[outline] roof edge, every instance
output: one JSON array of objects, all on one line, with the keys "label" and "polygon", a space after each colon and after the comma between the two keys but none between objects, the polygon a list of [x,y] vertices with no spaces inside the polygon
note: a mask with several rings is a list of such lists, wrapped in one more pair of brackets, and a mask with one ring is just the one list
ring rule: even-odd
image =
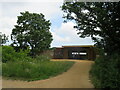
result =
[{"label": "roof edge", "polygon": [[94,45],[71,45],[69,46],[61,46],[64,47],[94,47]]}]

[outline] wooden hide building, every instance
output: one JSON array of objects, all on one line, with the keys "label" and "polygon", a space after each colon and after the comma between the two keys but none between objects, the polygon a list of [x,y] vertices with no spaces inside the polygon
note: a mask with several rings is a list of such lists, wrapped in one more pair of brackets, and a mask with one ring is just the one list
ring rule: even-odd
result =
[{"label": "wooden hide building", "polygon": [[92,45],[84,45],[82,46],[64,46],[55,48],[53,58],[56,59],[73,59],[88,60],[94,60],[96,57],[96,55],[94,50],[94,46]]}]

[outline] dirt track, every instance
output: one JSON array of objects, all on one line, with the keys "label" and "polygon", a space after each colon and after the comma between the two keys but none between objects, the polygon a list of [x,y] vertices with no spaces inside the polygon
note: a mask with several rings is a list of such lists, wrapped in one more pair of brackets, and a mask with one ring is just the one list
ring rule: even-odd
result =
[{"label": "dirt track", "polygon": [[3,80],[2,83],[2,87],[5,88],[93,88],[93,86],[90,82],[89,77],[89,71],[93,62],[91,61],[74,60],[76,63],[66,72],[62,74],[52,78],[44,80],[35,81],[29,82],[25,81],[11,80]]}]

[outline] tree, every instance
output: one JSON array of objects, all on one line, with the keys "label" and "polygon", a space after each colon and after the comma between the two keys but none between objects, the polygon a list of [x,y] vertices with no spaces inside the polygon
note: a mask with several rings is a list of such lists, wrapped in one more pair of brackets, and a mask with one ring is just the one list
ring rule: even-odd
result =
[{"label": "tree", "polygon": [[91,37],[92,39],[96,44],[98,46],[104,49],[104,51],[108,53],[108,54],[112,54],[114,52],[119,52],[120,54],[120,47],[119,49],[120,43],[120,24],[119,26],[120,20],[120,2],[77,2],[74,0],[72,1],[74,2],[65,2],[62,6],[62,10],[64,11],[65,15],[64,14],[65,21],[72,20],[74,20],[76,24],[77,25],[73,27],[76,28],[79,30],[78,35],[83,38],[86,37]]},{"label": "tree", "polygon": [[48,49],[50,46],[52,40],[52,36],[49,30],[50,29],[50,25],[51,25],[50,21],[45,19],[43,14],[30,13],[27,11],[26,12],[22,12],[20,13],[21,15],[22,16],[18,16],[17,25],[15,25],[14,29],[12,31],[11,38],[13,41],[12,46],[17,47],[19,49],[23,49],[23,50],[27,49],[27,47],[31,48],[31,51],[30,52],[32,56],[34,56],[39,53],[43,52],[43,50]]},{"label": "tree", "polygon": [[6,43],[7,41],[8,43],[8,35],[7,37],[4,33],[3,35],[0,31],[0,46]]}]

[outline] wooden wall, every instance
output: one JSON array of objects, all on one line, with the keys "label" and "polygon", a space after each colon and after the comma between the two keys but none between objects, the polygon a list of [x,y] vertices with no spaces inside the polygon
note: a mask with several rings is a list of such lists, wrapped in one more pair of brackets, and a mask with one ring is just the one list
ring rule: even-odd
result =
[{"label": "wooden wall", "polygon": [[[93,60],[97,57],[96,56],[95,52],[94,47],[64,47],[62,48],[56,48],[54,51],[54,57],[52,58],[57,59],[74,59],[87,60],[85,59],[89,60]],[[81,53],[86,53],[86,55],[82,55]]]}]

